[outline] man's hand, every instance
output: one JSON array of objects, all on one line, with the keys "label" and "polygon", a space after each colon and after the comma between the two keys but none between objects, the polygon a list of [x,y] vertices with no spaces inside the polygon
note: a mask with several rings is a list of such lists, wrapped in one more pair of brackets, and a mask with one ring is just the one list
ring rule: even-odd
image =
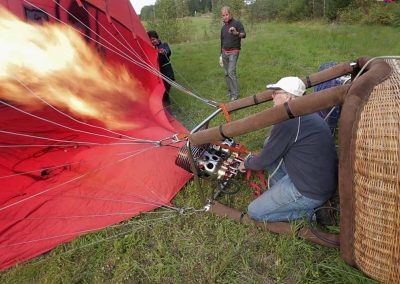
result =
[{"label": "man's hand", "polygon": [[238,168],[239,171],[244,173],[245,171],[246,173],[247,168],[246,170],[244,163],[245,161],[244,159],[240,164]]},{"label": "man's hand", "polygon": [[164,48],[160,48],[156,50],[159,52],[157,53],[164,53],[165,49],[164,51]]},{"label": "man's hand", "polygon": [[239,35],[239,33],[236,29],[235,27],[230,27],[229,32],[234,35]]}]

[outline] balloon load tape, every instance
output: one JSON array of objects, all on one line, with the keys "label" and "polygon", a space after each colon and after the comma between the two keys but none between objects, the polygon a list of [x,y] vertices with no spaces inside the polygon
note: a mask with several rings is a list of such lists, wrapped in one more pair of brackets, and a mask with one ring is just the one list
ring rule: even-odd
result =
[{"label": "balloon load tape", "polygon": [[175,161],[175,164],[189,172],[193,173],[191,160],[191,155],[199,177],[205,179],[213,180],[217,182],[218,190],[228,194],[237,193],[238,189],[237,183],[233,179],[239,172],[238,167],[244,159],[245,155],[238,153],[241,147],[233,139],[229,138],[214,144],[205,144],[198,146],[190,146],[190,148],[186,145],[182,147]]}]

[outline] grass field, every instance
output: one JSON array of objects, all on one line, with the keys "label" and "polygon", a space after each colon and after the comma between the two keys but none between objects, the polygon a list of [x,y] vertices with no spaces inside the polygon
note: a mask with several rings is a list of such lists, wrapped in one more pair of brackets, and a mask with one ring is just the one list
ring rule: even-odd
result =
[{"label": "grass field", "polygon": [[[292,235],[278,235],[266,232],[249,225],[242,225],[230,220],[215,217],[207,213],[188,210],[181,214],[163,208],[153,212],[145,213],[118,226],[83,236],[48,253],[0,274],[0,283],[375,283],[356,269],[348,266],[342,261],[338,250],[325,248],[299,239]],[[266,85],[286,75],[304,76],[315,72],[321,63],[332,60],[340,62],[353,60],[361,56],[400,55],[399,31],[393,28],[372,26],[366,27],[316,23],[267,23],[247,29],[248,36],[243,43],[238,65],[240,96],[244,97],[263,91]],[[173,52],[172,58],[177,81],[202,97],[218,101],[227,101],[223,70],[218,66],[219,50],[218,35],[208,35],[210,40],[196,40],[186,43],[171,45]],[[214,110],[192,97],[174,90],[172,95],[173,103],[172,110],[190,129],[207,117]],[[196,187],[190,181],[172,201],[178,207],[202,207]],[[234,196],[224,196],[220,202],[244,210],[252,195],[243,178],[241,181],[244,190]],[[236,139],[253,150],[260,148],[265,135],[265,130],[261,130]],[[268,107],[262,105],[235,113],[234,117],[241,117]],[[223,123],[223,118],[218,117],[213,124]],[[209,183],[203,182],[204,189],[210,191]],[[197,33],[205,33],[202,28]]]}]

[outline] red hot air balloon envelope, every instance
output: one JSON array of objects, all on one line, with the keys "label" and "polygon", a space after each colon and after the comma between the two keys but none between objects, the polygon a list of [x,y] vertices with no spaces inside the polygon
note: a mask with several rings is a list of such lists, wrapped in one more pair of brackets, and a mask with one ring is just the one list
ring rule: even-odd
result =
[{"label": "red hot air balloon envelope", "polygon": [[[157,65],[157,56],[138,17],[128,0],[111,1],[103,0],[78,1],[72,0],[0,0],[0,7],[18,18],[0,25],[2,39],[8,36],[2,34],[15,27],[27,30],[32,39],[26,44],[3,44],[11,55],[3,58],[12,67],[0,69],[0,269],[5,269],[43,253],[82,234],[104,228],[146,211],[168,204],[173,197],[192,176],[174,164],[180,144],[167,145],[171,140],[156,142],[177,133],[187,133],[186,129],[162,110],[162,95],[164,91],[162,80],[149,68]],[[68,42],[74,37],[69,29],[67,36],[54,39],[60,32],[51,30],[54,25],[64,30],[67,25],[79,30],[73,32],[82,41]],[[45,60],[41,53],[44,49],[49,57]],[[53,58],[50,65],[45,63],[48,58]],[[52,44],[56,47],[54,51],[48,46]],[[22,33],[13,31],[15,36]],[[39,55],[33,53],[39,50]],[[23,63],[15,62],[21,59]]]}]

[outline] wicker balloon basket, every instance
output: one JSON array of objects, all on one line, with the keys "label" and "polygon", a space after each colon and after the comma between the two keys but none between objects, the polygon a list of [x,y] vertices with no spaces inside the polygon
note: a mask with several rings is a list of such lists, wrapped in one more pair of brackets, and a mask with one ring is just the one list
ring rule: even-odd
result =
[{"label": "wicker balloon basket", "polygon": [[[370,277],[385,283],[400,283],[400,60],[386,59],[384,63],[391,69],[385,78],[379,78],[379,83],[372,87],[372,91],[367,94],[360,94],[361,88],[355,90],[358,101],[349,97],[352,104],[357,101],[357,106],[348,143],[349,151],[345,150],[343,154],[350,157],[342,157],[344,161],[341,166],[341,172],[344,176],[341,181],[341,198],[347,198],[344,205],[352,204],[341,218],[349,218],[352,222],[351,226],[343,226],[343,234],[341,251],[346,261],[351,264],[356,266]],[[347,162],[351,169],[345,168]],[[349,220],[345,220],[346,225],[350,222]]]}]

